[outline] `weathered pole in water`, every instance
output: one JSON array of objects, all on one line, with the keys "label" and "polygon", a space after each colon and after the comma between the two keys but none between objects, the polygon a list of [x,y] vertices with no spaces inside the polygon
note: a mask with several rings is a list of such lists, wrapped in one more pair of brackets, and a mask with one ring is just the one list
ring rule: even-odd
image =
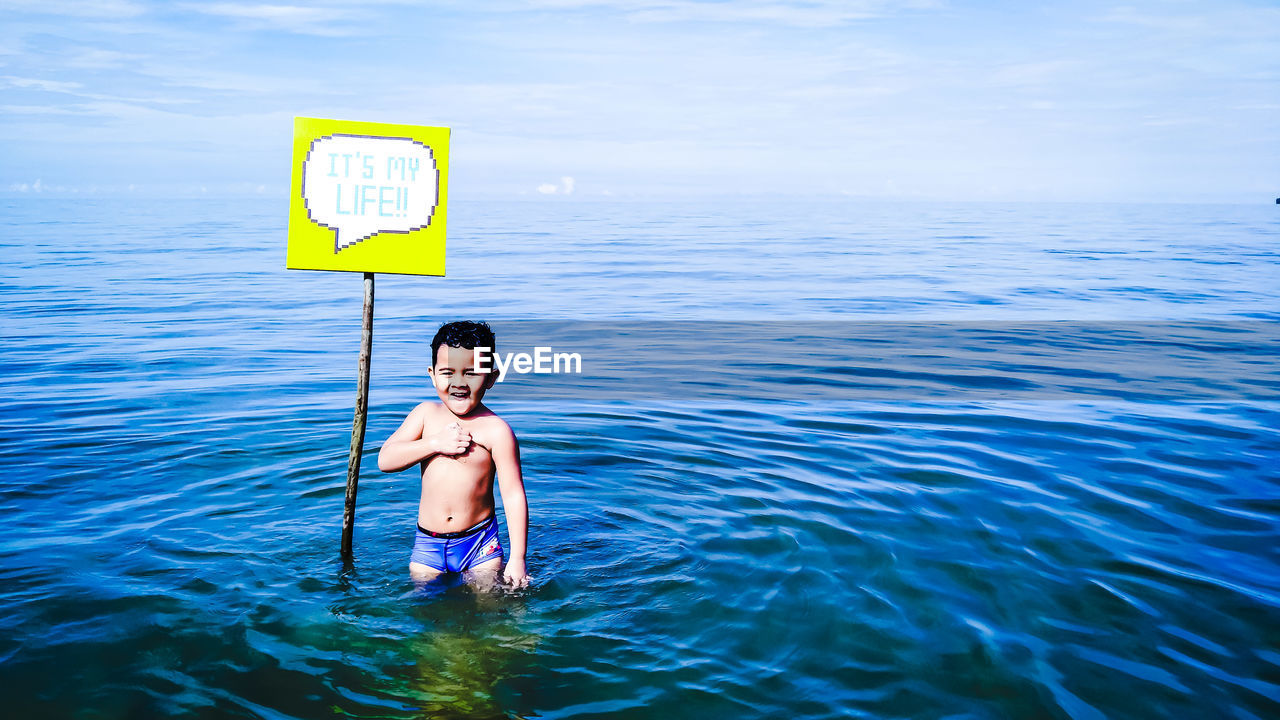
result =
[{"label": "weathered pole in water", "polygon": [[358,393],[354,416],[349,455],[342,531],[341,552],[345,559],[352,558],[353,534],[358,480],[366,426],[372,338],[374,298],[374,273],[365,271],[361,349],[358,362]]}]

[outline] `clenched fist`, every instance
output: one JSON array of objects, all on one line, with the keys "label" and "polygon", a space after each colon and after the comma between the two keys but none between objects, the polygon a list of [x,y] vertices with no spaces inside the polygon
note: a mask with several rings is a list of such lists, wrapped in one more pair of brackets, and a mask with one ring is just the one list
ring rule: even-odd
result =
[{"label": "clenched fist", "polygon": [[433,450],[439,454],[451,456],[458,455],[465,453],[471,444],[471,435],[463,429],[459,422],[454,422],[432,435],[429,439]]}]

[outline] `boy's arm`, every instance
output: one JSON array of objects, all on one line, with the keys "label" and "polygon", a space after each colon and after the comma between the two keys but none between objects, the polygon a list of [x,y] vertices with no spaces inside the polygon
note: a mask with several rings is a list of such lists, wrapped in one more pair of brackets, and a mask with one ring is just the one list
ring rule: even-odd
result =
[{"label": "boy's arm", "polygon": [[502,578],[514,587],[526,587],[529,581],[525,560],[527,546],[528,508],[520,464],[518,442],[510,427],[503,422],[491,449],[505,513],[511,549],[510,555]]},{"label": "boy's arm", "polygon": [[399,472],[436,454],[455,455],[465,451],[471,442],[471,437],[456,422],[435,433],[424,437],[429,404],[423,403],[410,412],[401,425],[388,439],[378,453],[378,468],[384,472]]}]

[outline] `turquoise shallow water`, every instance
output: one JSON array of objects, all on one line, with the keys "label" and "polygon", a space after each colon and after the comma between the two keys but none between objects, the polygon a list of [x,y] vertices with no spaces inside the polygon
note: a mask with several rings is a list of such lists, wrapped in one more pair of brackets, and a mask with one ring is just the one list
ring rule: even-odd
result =
[{"label": "turquoise shallow water", "polygon": [[532,506],[530,592],[482,597],[453,582],[415,593],[405,574],[417,488],[412,473],[383,475],[365,458],[353,566],[336,554],[361,307],[358,275],[284,271],[282,202],[29,201],[0,204],[4,248],[0,506],[0,681],[13,717],[714,717],[1023,718],[1273,717],[1280,713],[1280,376],[1275,361],[1280,331],[1279,219],[1271,206],[458,203],[451,211],[449,278],[379,277],[368,453],[424,393],[422,344],[442,319],[490,318],[509,352],[545,344],[584,355],[582,375],[511,375],[488,399],[519,433]]}]

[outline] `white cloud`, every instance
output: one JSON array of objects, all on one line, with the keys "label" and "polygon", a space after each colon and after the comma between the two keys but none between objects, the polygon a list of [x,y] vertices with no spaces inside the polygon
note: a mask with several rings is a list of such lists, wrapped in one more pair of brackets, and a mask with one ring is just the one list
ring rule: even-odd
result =
[{"label": "white cloud", "polygon": [[142,14],[145,9],[141,4],[117,0],[65,0],[61,1],[33,0],[2,0],[0,4],[0,10],[86,18],[109,18],[130,17]]},{"label": "white cloud", "polygon": [[831,27],[906,11],[938,8],[942,3],[935,0],[739,0],[732,2],[709,2],[697,0],[530,0],[523,5],[541,10],[614,10],[634,22],[670,23],[681,22],[762,22],[800,27]]},{"label": "white cloud", "polygon": [[[79,98],[98,101],[158,105],[178,105],[191,104],[193,100],[157,95],[134,97],[102,94],[86,91],[81,83],[57,81],[9,76],[0,76],[0,89],[9,88],[34,89],[46,92],[69,95]],[[28,114],[38,113],[49,114],[83,114],[92,108],[87,104],[57,105],[9,105],[13,112]]]},{"label": "white cloud", "polygon": [[58,107],[38,105],[0,105],[0,112],[15,115],[50,115],[83,116],[84,112],[81,106],[70,106]]},{"label": "white cloud", "polygon": [[141,65],[133,69],[138,73],[154,78],[163,86],[171,88],[188,88],[246,96],[284,96],[296,93],[315,95],[321,94],[327,87],[319,77],[301,77],[263,73],[223,71],[219,69],[196,65],[190,66],[175,64],[171,62],[155,62]]},{"label": "white cloud", "polygon": [[84,49],[64,60],[64,65],[69,68],[86,69],[111,69],[123,67],[127,64],[140,58],[141,56],[111,50],[95,49]]},{"label": "white cloud", "polygon": [[336,7],[307,7],[292,5],[223,3],[193,3],[182,6],[190,11],[239,21],[250,27],[273,29],[298,34],[326,36],[338,36],[355,34],[363,25],[359,20],[358,8],[348,9]]},{"label": "white cloud", "polygon": [[541,194],[546,195],[555,195],[559,194],[566,195],[572,195],[575,188],[575,181],[573,177],[566,176],[561,178],[560,184],[550,183],[544,183],[537,186],[536,191]]},{"label": "white cloud", "polygon": [[83,86],[79,83],[73,82],[63,82],[11,76],[0,76],[0,87],[8,87],[28,89],[32,88],[49,92],[69,93]]},{"label": "white cloud", "polygon": [[1007,86],[1026,86],[1035,87],[1067,77],[1083,75],[1087,65],[1081,59],[1056,59],[1054,60],[1010,63],[997,68],[991,74],[990,82],[994,85]]}]

